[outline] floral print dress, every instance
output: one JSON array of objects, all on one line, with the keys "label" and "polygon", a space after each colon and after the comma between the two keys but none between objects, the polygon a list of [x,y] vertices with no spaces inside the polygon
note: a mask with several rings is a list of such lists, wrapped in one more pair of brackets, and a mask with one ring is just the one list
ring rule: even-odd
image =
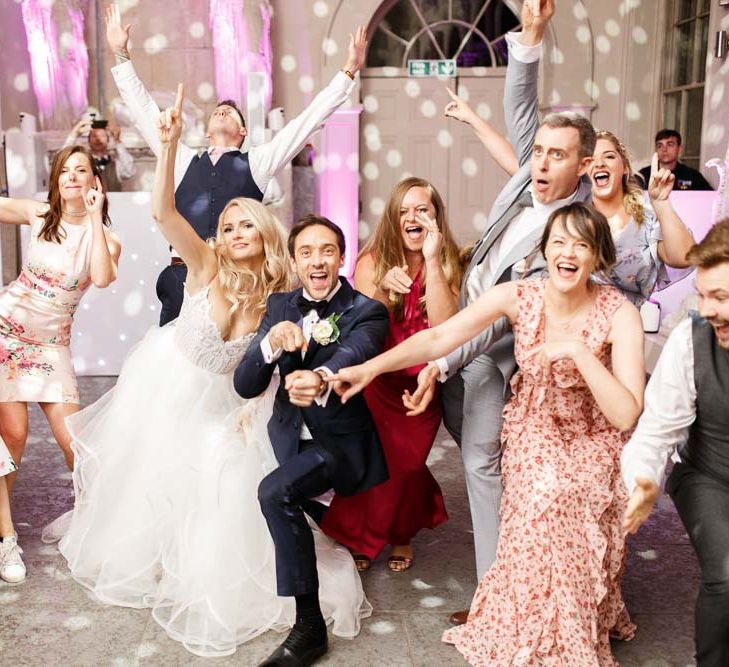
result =
[{"label": "floral print dress", "polygon": [[91,283],[89,272],[92,231],[90,221],[77,225],[61,221],[62,240],[60,244],[43,240],[39,236],[43,221],[37,217],[31,225],[31,237],[26,260],[18,277],[0,293],[0,402],[32,402],[79,403],[78,389],[69,347],[74,313],[84,293]]},{"label": "floral print dress", "polygon": [[[559,360],[546,372],[536,356],[526,357],[527,352],[544,341],[544,279],[518,282],[519,315],[514,327],[515,355],[520,368],[510,383],[514,394],[504,410],[502,476],[504,488],[497,558],[478,586],[466,624],[446,631],[442,640],[454,644],[472,665],[602,667],[617,665],[611,654],[609,636],[631,639],[635,629],[627,615],[620,588],[625,549],[621,520],[628,499],[620,478],[619,456],[629,434],[620,432],[606,420],[573,361]],[[599,286],[595,304],[580,337],[608,369],[612,346],[606,341],[612,318],[625,299],[614,287]]]},{"label": "floral print dress", "polygon": [[0,477],[2,477],[17,470],[17,466],[14,461],[4,442],[0,436]]}]

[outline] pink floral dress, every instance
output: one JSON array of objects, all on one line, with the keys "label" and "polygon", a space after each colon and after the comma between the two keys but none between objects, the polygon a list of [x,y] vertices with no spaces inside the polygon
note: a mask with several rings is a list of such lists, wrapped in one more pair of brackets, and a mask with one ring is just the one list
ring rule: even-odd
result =
[{"label": "pink floral dress", "polygon": [[43,240],[38,237],[43,221],[37,217],[31,225],[31,237],[26,260],[18,277],[0,293],[0,401],[79,403],[78,389],[69,347],[74,313],[84,293],[91,283],[89,272],[92,231],[90,221],[76,226],[62,221],[61,226],[65,236],[60,244]]},{"label": "pink floral dress", "polygon": [[[609,635],[629,640],[636,631],[627,614],[620,587],[624,558],[624,536],[620,522],[628,499],[620,479],[619,455],[630,434],[620,432],[607,421],[572,361],[559,360],[546,372],[535,355],[527,358],[526,353],[544,341],[544,279],[518,282],[519,315],[514,327],[515,355],[520,368],[511,381],[513,396],[504,410],[502,476],[504,488],[497,558],[478,586],[466,624],[446,631],[442,640],[454,644],[472,665],[600,667],[617,665],[610,651]],[[580,337],[609,369],[611,345],[606,341],[612,317],[626,299],[614,287],[598,286],[598,296]]]},{"label": "pink floral dress", "polygon": [[3,440],[0,437],[0,478],[18,469],[12,457]]}]

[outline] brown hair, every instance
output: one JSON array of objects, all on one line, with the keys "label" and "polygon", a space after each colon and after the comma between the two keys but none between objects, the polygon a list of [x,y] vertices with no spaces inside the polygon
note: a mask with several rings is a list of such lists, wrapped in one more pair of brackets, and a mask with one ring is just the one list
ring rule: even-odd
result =
[{"label": "brown hair", "polygon": [[292,228],[289,233],[288,242],[288,250],[291,257],[295,257],[295,241],[298,235],[307,228],[316,225],[323,226],[334,232],[337,238],[337,243],[341,257],[344,256],[346,248],[345,238],[341,228],[327,218],[313,214],[308,214],[299,220]]},{"label": "brown hair", "polygon": [[645,208],[642,188],[638,182],[631,164],[627,147],[622,143],[618,137],[609,131],[601,130],[596,133],[596,140],[604,139],[610,142],[623,161],[625,172],[622,179],[621,184],[623,191],[623,204],[626,211],[631,215],[638,225],[642,224],[645,220]]},{"label": "brown hair", "polygon": [[541,125],[554,129],[561,128],[573,128],[577,130],[579,134],[579,141],[580,145],[579,154],[579,158],[592,157],[596,141],[596,134],[592,123],[585,117],[575,112],[557,112],[546,115]]},{"label": "brown hair", "polygon": [[[441,251],[441,261],[448,286],[459,290],[463,269],[459,248],[454,240],[448,225],[445,206],[439,193],[431,183],[424,179],[416,177],[409,177],[399,182],[390,193],[384,212],[374,232],[360,253],[360,257],[372,253],[375,264],[375,283],[379,284],[391,267],[405,265],[405,256],[400,226],[400,212],[403,200],[409,190],[414,187],[420,187],[428,191],[435,213],[436,223],[443,237],[443,243]],[[400,314],[404,304],[404,295],[392,292],[389,296],[390,306],[393,311]],[[425,313],[425,297],[421,297],[421,304]],[[425,287],[427,276],[423,275],[423,287]]]},{"label": "brown hair", "polygon": [[616,263],[616,251],[609,224],[605,216],[590,206],[580,202],[575,202],[554,211],[549,217],[539,247],[544,256],[553,225],[557,221],[561,221],[567,233],[574,238],[580,238],[586,242],[595,255],[595,272],[607,272]]},{"label": "brown hair", "polygon": [[[39,233],[39,238],[49,242],[61,243],[66,234],[61,226],[62,212],[62,202],[59,185],[59,181],[62,170],[66,162],[73,154],[80,153],[86,156],[90,164],[92,175],[101,178],[101,172],[97,167],[89,149],[83,146],[73,145],[62,149],[55,154],[51,167],[49,181],[48,210],[39,216],[44,220]],[[108,198],[105,196],[102,209],[102,220],[104,225],[110,226],[111,222],[108,213]]]},{"label": "brown hair", "polygon": [[694,245],[688,252],[686,256],[687,261],[693,266],[700,268],[710,268],[729,261],[729,218],[726,218],[714,224],[702,241]]}]

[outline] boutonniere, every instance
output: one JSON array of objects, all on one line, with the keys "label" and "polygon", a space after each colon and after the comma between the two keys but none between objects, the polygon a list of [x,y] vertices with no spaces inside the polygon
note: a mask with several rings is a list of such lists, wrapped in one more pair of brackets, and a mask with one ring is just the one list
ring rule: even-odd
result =
[{"label": "boutonniere", "polygon": [[330,315],[326,318],[320,320],[313,325],[311,335],[315,342],[320,345],[325,346],[333,342],[337,342],[340,335],[340,330],[337,324],[343,313],[335,314]]}]

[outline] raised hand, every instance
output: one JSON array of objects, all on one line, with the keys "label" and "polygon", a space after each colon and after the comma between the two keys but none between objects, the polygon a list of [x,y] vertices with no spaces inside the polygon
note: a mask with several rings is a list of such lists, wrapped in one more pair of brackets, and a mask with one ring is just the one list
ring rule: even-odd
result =
[{"label": "raised hand", "polygon": [[648,192],[650,200],[654,202],[667,200],[669,197],[674,185],[675,177],[671,170],[660,167],[657,153],[654,153],[652,159],[648,187]]},{"label": "raised hand", "polygon": [[283,321],[275,325],[269,330],[268,337],[269,343],[273,351],[281,349],[287,352],[293,352],[297,350],[307,351],[307,344],[301,328],[293,322]]},{"label": "raised hand", "polygon": [[174,142],[178,140],[181,134],[182,128],[182,109],[184,98],[184,87],[181,82],[178,86],[176,98],[174,106],[166,109],[160,113],[158,121],[158,131],[161,144],[166,144]]},{"label": "raised hand", "polygon": [[574,360],[577,355],[587,348],[582,341],[575,339],[574,340],[550,342],[537,345],[526,353],[525,360],[537,355],[539,363],[548,371],[552,364],[556,361],[564,359],[570,359]]},{"label": "raised hand", "polygon": [[443,116],[453,118],[462,122],[470,123],[471,119],[474,115],[473,109],[453,91],[446,86],[446,90],[451,98],[451,101],[446,105]]},{"label": "raised hand", "polygon": [[89,132],[91,129],[92,120],[88,119],[80,119],[76,124],[72,130],[73,137],[78,137]]},{"label": "raised hand", "polygon": [[624,517],[623,528],[633,535],[648,518],[659,495],[659,486],[654,482],[644,478],[636,478],[636,486],[629,500]]},{"label": "raised hand", "polygon": [[434,363],[428,363],[419,373],[417,377],[418,384],[415,392],[412,394],[407,390],[403,393],[402,398],[403,403],[407,410],[406,416],[416,416],[424,412],[434,397],[437,381],[440,371]]},{"label": "raised hand", "polygon": [[326,378],[327,382],[334,383],[333,389],[340,397],[343,405],[351,398],[361,391],[374,379],[375,375],[369,369],[366,363],[341,369],[335,374]]},{"label": "raised hand", "polygon": [[422,252],[425,260],[439,260],[443,243],[443,236],[437,224],[436,220],[422,213],[416,213],[416,219],[427,231],[427,233],[422,248]]},{"label": "raised hand", "polygon": [[412,281],[408,275],[408,267],[405,263],[402,267],[393,267],[388,270],[379,285],[380,291],[387,293],[392,291],[397,293],[406,294],[410,292]]},{"label": "raised hand", "polygon": [[121,17],[121,13],[116,3],[112,3],[107,7],[105,17],[107,42],[113,53],[118,53],[127,54],[131,24],[122,24]]},{"label": "raised hand", "polygon": [[110,139],[115,143],[119,143],[121,135],[121,129],[118,124],[112,122],[109,123],[107,128]]},{"label": "raised hand", "polygon": [[521,18],[523,35],[522,42],[526,44],[535,44],[540,42],[548,24],[555,12],[555,0],[524,0],[522,7]]},{"label": "raised hand", "polygon": [[364,66],[368,41],[367,40],[367,35],[365,26],[359,26],[354,34],[349,35],[348,57],[344,69],[354,74]]},{"label": "raised hand", "polygon": [[90,217],[95,214],[101,214],[105,197],[103,191],[103,187],[101,181],[97,175],[95,178],[95,186],[88,189],[84,195],[83,199],[85,208]]}]

